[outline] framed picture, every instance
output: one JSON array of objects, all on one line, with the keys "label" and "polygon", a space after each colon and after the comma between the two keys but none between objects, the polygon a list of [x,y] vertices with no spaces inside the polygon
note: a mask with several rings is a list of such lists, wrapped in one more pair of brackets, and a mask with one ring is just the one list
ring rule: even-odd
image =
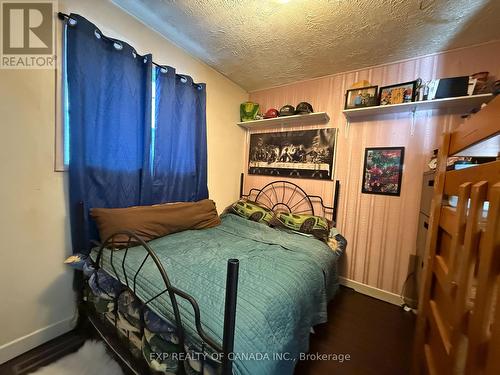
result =
[{"label": "framed picture", "polygon": [[367,87],[359,88],[347,90],[346,94],[345,109],[349,109],[365,107],[374,106],[378,105],[378,98],[377,94],[378,86],[371,86]]},{"label": "framed picture", "polygon": [[415,100],[417,85],[417,81],[412,81],[410,82],[383,87],[380,89],[379,100],[379,105],[388,105],[405,103],[412,102]]},{"label": "framed picture", "polygon": [[365,148],[365,154],[363,172],[363,176],[362,193],[373,194],[378,194],[398,196],[400,195],[402,176],[404,157],[404,147],[381,147],[379,148]]},{"label": "framed picture", "polygon": [[278,177],[307,178],[328,180],[333,178],[337,128],[327,128],[325,129],[251,134],[250,139],[248,173],[259,175],[272,175]]}]

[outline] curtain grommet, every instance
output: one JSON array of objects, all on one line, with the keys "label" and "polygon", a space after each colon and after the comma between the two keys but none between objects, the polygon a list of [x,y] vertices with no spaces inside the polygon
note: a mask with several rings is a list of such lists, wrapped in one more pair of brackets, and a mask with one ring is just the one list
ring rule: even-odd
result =
[{"label": "curtain grommet", "polygon": [[94,34],[97,39],[101,39],[102,37],[102,36],[99,30],[95,29],[94,32]]},{"label": "curtain grommet", "polygon": [[132,51],[132,55],[135,60],[137,57],[137,55],[136,51]]},{"label": "curtain grommet", "polygon": [[160,70],[160,72],[165,74],[168,73],[168,68],[166,67],[161,67]]},{"label": "curtain grommet", "polygon": [[143,59],[143,62],[146,63],[148,62],[148,58],[146,55]]},{"label": "curtain grommet", "polygon": [[180,80],[182,83],[186,83],[188,80],[185,76],[181,76],[180,79]]},{"label": "curtain grommet", "polygon": [[67,22],[69,26],[75,26],[77,24],[77,20],[70,17],[69,17]]},{"label": "curtain grommet", "polygon": [[123,45],[120,43],[115,41],[113,44],[114,48],[118,50],[122,50],[123,49]]}]

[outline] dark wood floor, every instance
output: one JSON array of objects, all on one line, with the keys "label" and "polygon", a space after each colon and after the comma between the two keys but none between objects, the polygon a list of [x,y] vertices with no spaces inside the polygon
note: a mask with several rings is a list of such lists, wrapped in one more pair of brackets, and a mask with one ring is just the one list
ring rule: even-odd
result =
[{"label": "dark wood floor", "polygon": [[77,351],[83,344],[88,337],[87,335],[76,330],[67,333],[52,340],[26,353],[0,365],[0,375],[23,375],[32,373],[38,369],[58,360],[64,356]]},{"label": "dark wood floor", "polygon": [[410,373],[411,357],[415,319],[415,315],[410,312],[406,312],[400,307],[357,293],[350,289],[342,287],[338,294],[329,306],[329,323],[317,327],[311,341],[310,353],[337,354],[349,354],[350,360],[342,362],[331,360],[319,360],[303,362],[299,362],[295,375],[331,374],[340,375],[405,375]]},{"label": "dark wood floor", "polygon": [[[316,375],[320,374],[349,375],[404,375],[409,374],[415,316],[411,313],[404,312],[401,308],[355,292],[342,286],[338,294],[329,306],[329,322],[316,328],[311,340],[310,354],[330,354],[330,360],[300,361],[294,375]],[[0,375],[22,375],[27,374],[78,349],[89,336],[86,332],[76,330],[53,340],[0,366]],[[340,362],[340,355],[350,359]],[[335,361],[333,355],[338,355]]]}]

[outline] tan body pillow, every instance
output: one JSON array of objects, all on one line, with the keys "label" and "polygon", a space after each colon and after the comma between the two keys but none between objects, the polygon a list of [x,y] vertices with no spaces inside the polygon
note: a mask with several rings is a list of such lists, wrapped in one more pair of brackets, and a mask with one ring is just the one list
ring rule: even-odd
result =
[{"label": "tan body pillow", "polygon": [[[125,208],[117,208],[113,209],[103,208],[95,208],[91,209],[90,214],[96,222],[100,235],[101,241],[105,241],[111,235],[119,231],[127,230],[133,232],[146,242],[169,234],[189,229],[201,229],[214,227],[220,224],[220,220],[218,216],[215,204],[212,200],[206,199],[196,202],[187,202],[171,203],[148,206],[137,206]],[[127,235],[117,235],[114,239],[114,243],[126,244],[128,237]]]}]

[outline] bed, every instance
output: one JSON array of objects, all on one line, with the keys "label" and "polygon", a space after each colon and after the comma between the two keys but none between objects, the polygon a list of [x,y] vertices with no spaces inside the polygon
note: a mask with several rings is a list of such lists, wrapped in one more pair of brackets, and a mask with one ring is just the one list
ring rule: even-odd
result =
[{"label": "bed", "polygon": [[[93,248],[85,268],[87,279],[85,296],[88,318],[99,331],[103,325],[114,326],[122,340],[127,342],[131,357],[146,360],[148,367],[161,373],[177,373],[292,374],[299,354],[308,350],[310,331],[316,325],[327,321],[327,305],[338,289],[337,261],[345,250],[346,242],[342,235],[336,234],[337,249],[315,238],[277,229],[228,213],[221,216],[221,225],[210,229],[184,231],[143,243],[135,240],[135,245],[117,250],[105,245]],[[277,181],[261,189],[252,189],[249,194],[256,201],[288,206],[289,212],[295,212],[292,207],[296,199],[295,209],[303,211],[305,206],[314,213],[313,201],[317,200],[322,210],[334,209],[324,205],[321,198],[308,195],[296,185],[283,181]],[[233,335],[228,333],[228,291],[233,288],[226,273],[226,263],[228,259],[238,260],[236,316]],[[230,341],[230,356],[224,341]]]},{"label": "bed", "polygon": [[[438,166],[428,234],[414,346],[413,374],[484,374],[500,374],[500,289],[498,284],[500,277],[500,161],[498,157],[500,150],[500,97],[496,96],[489,104],[462,122],[454,131],[444,134],[443,142],[438,155]],[[464,169],[447,170],[447,158],[456,156],[492,157],[497,160],[471,166]]]}]

